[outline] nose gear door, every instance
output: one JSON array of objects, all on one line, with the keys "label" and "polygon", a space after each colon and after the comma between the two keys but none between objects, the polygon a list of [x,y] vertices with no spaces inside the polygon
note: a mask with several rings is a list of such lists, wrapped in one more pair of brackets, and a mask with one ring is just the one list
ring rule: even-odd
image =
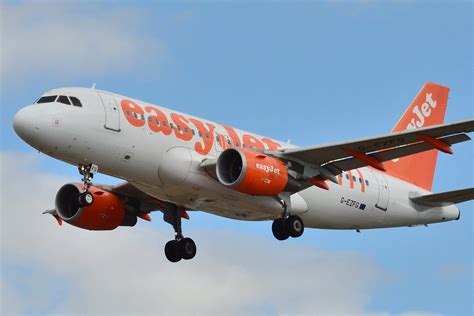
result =
[{"label": "nose gear door", "polygon": [[117,104],[114,97],[111,95],[103,93],[99,93],[100,96],[104,107],[105,113],[105,121],[104,128],[114,131],[119,132],[120,130],[120,125],[118,105]]}]

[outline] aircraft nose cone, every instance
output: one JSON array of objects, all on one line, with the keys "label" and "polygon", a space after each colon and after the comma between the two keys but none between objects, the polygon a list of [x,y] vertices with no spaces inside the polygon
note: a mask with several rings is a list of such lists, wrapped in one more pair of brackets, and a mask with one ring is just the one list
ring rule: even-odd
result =
[{"label": "aircraft nose cone", "polygon": [[32,109],[28,106],[28,107],[23,108],[14,115],[13,122],[13,127],[18,136],[25,140],[31,138],[33,132],[32,128],[34,120],[33,113]]}]

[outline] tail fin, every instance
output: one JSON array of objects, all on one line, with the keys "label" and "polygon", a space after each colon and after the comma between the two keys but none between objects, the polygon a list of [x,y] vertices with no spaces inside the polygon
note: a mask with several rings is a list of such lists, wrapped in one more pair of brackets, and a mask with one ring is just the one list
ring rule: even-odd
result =
[{"label": "tail fin", "polygon": [[[391,131],[394,132],[425,127],[433,125],[442,124],[444,120],[449,92],[449,88],[433,83],[427,82],[423,86],[395,126]],[[388,174],[392,175],[414,184],[424,189],[431,191],[437,157],[437,150],[432,150],[384,162]]]}]

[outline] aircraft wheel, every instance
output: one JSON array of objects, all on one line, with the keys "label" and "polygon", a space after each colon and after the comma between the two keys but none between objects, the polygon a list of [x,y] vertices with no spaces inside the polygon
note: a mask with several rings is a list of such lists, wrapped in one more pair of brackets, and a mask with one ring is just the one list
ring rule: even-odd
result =
[{"label": "aircraft wheel", "polygon": [[179,245],[178,241],[174,240],[170,240],[172,241],[167,242],[164,249],[165,255],[170,262],[177,262],[181,260],[181,255],[179,249]]},{"label": "aircraft wheel", "polygon": [[272,227],[272,231],[275,238],[280,241],[288,239],[289,235],[286,229],[284,220],[280,218],[273,221]]},{"label": "aircraft wheel", "polygon": [[288,235],[294,238],[300,237],[303,234],[304,230],[304,225],[302,220],[299,216],[293,215],[287,218],[285,222],[285,228],[287,232]]},{"label": "aircraft wheel", "polygon": [[194,258],[196,254],[197,250],[196,244],[194,242],[191,238],[182,238],[178,243],[179,252],[181,256],[184,260],[188,260]]},{"label": "aircraft wheel", "polygon": [[93,204],[94,200],[93,196],[90,192],[86,191],[87,192],[80,193],[77,198],[80,206],[83,207],[89,206]]}]

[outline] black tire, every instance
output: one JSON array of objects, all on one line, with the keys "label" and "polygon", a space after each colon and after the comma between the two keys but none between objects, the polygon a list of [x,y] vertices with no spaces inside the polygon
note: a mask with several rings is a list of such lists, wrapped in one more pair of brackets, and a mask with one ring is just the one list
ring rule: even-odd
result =
[{"label": "black tire", "polygon": [[179,252],[181,256],[184,260],[189,260],[195,257],[197,250],[196,244],[194,242],[191,238],[182,238],[178,243]]},{"label": "black tire", "polygon": [[299,237],[303,234],[304,230],[304,224],[302,220],[299,216],[293,215],[287,218],[285,222],[285,227],[287,232],[291,237],[295,238]]},{"label": "black tire", "polygon": [[79,204],[80,207],[84,207],[92,205],[94,201],[93,195],[89,192],[87,191],[82,193],[81,192],[78,196],[78,200]]},{"label": "black tire", "polygon": [[288,239],[289,235],[286,229],[285,225],[285,221],[282,219],[276,219],[275,221],[274,219],[272,226],[272,230],[274,237],[278,240],[282,241]]},{"label": "black tire", "polygon": [[172,241],[167,242],[164,249],[165,255],[167,259],[171,262],[177,262],[181,260],[181,256],[179,250],[179,246],[178,241],[174,240],[170,240]]}]

